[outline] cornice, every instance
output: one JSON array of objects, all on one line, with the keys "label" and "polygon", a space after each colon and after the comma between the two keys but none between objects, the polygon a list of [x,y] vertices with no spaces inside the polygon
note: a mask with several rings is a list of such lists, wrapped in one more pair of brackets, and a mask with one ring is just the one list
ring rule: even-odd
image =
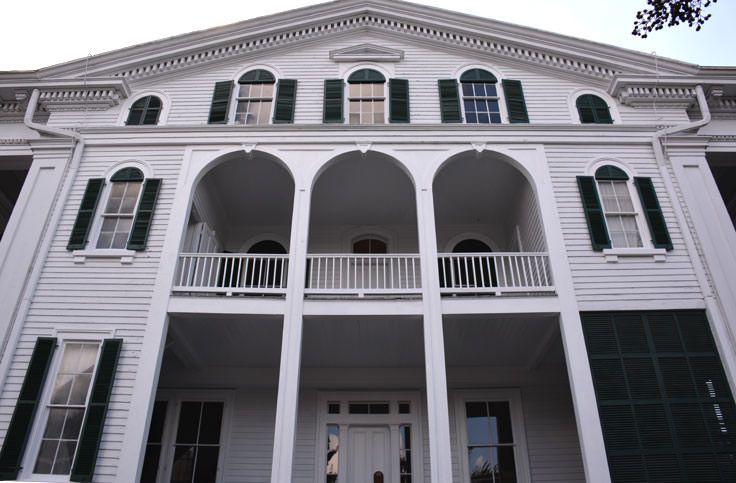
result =
[{"label": "cornice", "polygon": [[130,95],[130,89],[125,79],[119,78],[100,78],[41,80],[30,78],[24,79],[0,79],[0,89],[6,92],[14,93],[16,100],[0,101],[0,114],[11,114],[25,111],[30,91],[36,89],[40,90],[39,103],[39,109],[47,111],[70,110],[104,110],[118,104]]}]

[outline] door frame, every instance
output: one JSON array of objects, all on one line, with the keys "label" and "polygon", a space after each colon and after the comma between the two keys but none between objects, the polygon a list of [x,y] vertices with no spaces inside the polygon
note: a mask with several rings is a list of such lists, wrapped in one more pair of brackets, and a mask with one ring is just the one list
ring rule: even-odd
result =
[{"label": "door frame", "polygon": [[[340,452],[344,457],[340,460],[338,474],[343,476],[339,481],[343,483],[348,470],[347,456],[349,447],[348,434],[350,426],[361,427],[371,426],[388,428],[390,443],[390,474],[385,474],[385,483],[399,483],[399,427],[403,425],[411,425],[411,453],[412,481],[419,483],[424,481],[424,445],[425,435],[423,422],[426,418],[422,395],[417,391],[320,391],[317,395],[316,417],[317,423],[315,434],[315,463],[314,481],[320,483],[326,481],[327,453],[326,455],[327,425],[338,425],[340,433]],[[389,414],[349,414],[348,404],[352,402],[373,402],[389,404]],[[340,403],[340,414],[328,414],[328,406],[332,403]],[[410,403],[410,412],[406,414],[399,414],[399,403]]]}]

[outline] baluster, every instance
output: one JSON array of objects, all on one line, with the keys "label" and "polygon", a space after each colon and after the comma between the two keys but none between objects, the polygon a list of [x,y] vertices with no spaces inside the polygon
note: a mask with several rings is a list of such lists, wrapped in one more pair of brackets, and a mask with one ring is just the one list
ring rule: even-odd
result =
[{"label": "baluster", "polygon": [[[237,261],[237,269],[233,265],[233,270],[235,273],[235,279],[234,288],[242,288],[241,283],[241,277],[242,267],[243,261],[245,257],[243,255],[239,255],[238,257],[234,259],[234,262]],[[232,264],[235,265],[235,263]]]},{"label": "baluster", "polygon": [[508,280],[507,269],[506,265],[505,256],[499,256],[498,259],[500,260],[502,269],[501,272],[503,275],[503,283],[502,283],[500,278],[498,279],[499,287],[507,287],[508,285]]},{"label": "baluster", "polygon": [[521,281],[520,280],[520,274],[518,262],[519,262],[519,257],[517,256],[512,256],[513,263],[512,268],[512,273],[514,276],[514,285],[512,286],[516,287],[520,286]]},{"label": "baluster", "polygon": [[321,272],[322,274],[322,257],[320,256],[316,258],[318,263],[317,270],[317,287],[321,289],[322,288]]}]

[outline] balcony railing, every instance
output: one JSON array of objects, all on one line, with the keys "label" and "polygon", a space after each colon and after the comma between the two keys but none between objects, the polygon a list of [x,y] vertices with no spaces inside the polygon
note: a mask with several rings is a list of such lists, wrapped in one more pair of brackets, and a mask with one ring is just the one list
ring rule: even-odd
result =
[{"label": "balcony railing", "polygon": [[322,254],[307,256],[306,294],[339,294],[363,296],[373,294],[421,294],[421,277],[419,255],[414,254],[374,255],[332,254]]},{"label": "balcony railing", "polygon": [[228,295],[253,293],[264,294],[285,294],[287,286],[288,255],[234,254],[180,254],[173,292],[206,293],[224,294]]},{"label": "balcony railing", "polygon": [[535,293],[554,292],[554,287],[549,266],[549,258],[547,253],[498,253],[469,253],[439,254],[438,265],[441,293],[445,294],[464,293],[486,293],[499,295],[509,293]]}]

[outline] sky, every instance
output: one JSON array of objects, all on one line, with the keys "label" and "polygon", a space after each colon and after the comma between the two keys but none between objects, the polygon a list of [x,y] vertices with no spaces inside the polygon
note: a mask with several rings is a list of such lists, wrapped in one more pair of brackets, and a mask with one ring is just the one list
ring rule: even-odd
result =
[{"label": "sky", "polygon": [[[114,3],[102,0],[5,0],[2,10],[3,25],[0,31],[0,71],[17,70],[33,70],[150,41],[321,3],[313,0],[210,0],[203,2],[184,2],[180,0],[129,0]],[[736,18],[736,0],[720,0],[707,9],[713,16],[699,32],[683,25],[652,33],[646,40],[631,35],[636,12],[646,7],[646,0],[438,0],[417,0],[418,3],[553,32],[701,65],[722,66],[736,66],[736,30],[733,23]]]}]

